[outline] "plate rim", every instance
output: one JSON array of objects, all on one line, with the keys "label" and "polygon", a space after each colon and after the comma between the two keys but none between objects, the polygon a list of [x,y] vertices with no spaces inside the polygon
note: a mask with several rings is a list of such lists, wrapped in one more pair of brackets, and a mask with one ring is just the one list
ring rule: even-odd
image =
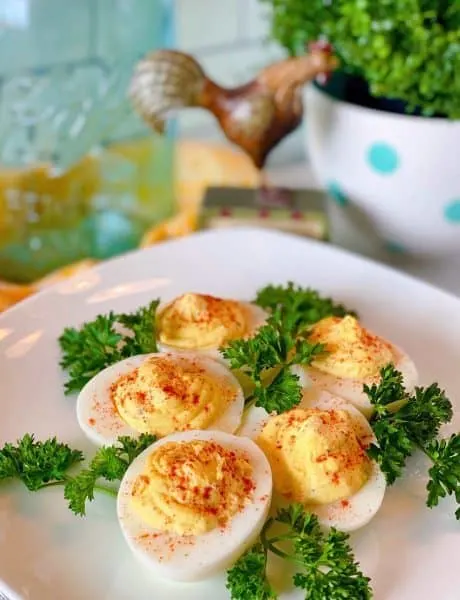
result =
[{"label": "plate rim", "polygon": [[[217,238],[217,236],[228,238],[241,235],[249,237],[255,235],[267,238],[267,242],[271,240],[295,241],[307,247],[312,246],[337,257],[345,256],[354,261],[360,262],[364,265],[376,268],[382,272],[406,281],[411,281],[414,285],[424,287],[427,292],[439,294],[450,300],[460,304],[460,297],[454,293],[428,281],[370,257],[326,241],[321,241],[311,238],[260,227],[242,226],[237,226],[224,229],[201,230],[180,238],[163,241],[146,248],[137,248],[102,261],[80,272],[58,281],[44,288],[38,290],[0,313],[0,324],[14,312],[20,311],[42,297],[53,294],[63,283],[71,283],[88,274],[105,270],[106,266],[125,262],[127,258],[148,254],[155,254],[159,248],[172,247],[179,247],[188,243],[192,243],[196,240]],[[215,240],[223,243],[226,240]]]},{"label": "plate rim", "polygon": [[[202,239],[208,240],[208,244],[213,243],[213,239],[223,244],[233,239],[251,240],[256,234],[258,245],[263,241],[268,244],[277,243],[294,242],[307,253],[309,248],[318,248],[321,254],[325,252],[331,261],[336,260],[341,256],[352,261],[356,269],[360,266],[364,268],[373,270],[377,267],[376,278],[381,274],[396,282],[406,285],[415,286],[420,292],[446,301],[449,309],[454,311],[460,304],[460,298],[453,294],[411,275],[402,272],[395,268],[366,257],[330,244],[280,232],[251,227],[245,228],[239,227],[226,230],[215,230],[200,232],[185,238],[170,240],[145,249],[138,249],[95,265],[89,269],[57,282],[42,290],[14,306],[0,315],[0,324],[4,323],[9,317],[15,319],[21,316],[21,310],[25,310],[35,302],[50,295],[63,284],[73,281],[77,281],[91,272],[100,272],[102,280],[106,277],[105,273],[106,265],[117,264],[123,264],[128,257],[153,257],[160,248],[174,247],[177,255],[180,247]],[[39,318],[45,323],[49,318],[49,310]],[[0,578],[0,592],[3,584],[8,598],[8,588],[5,582]],[[140,258],[144,268],[150,263],[148,259]],[[10,600],[21,600],[20,596],[14,595],[18,593],[14,591]],[[56,296],[53,300],[65,306],[65,301],[57,301]],[[305,276],[298,279],[305,280]]]}]

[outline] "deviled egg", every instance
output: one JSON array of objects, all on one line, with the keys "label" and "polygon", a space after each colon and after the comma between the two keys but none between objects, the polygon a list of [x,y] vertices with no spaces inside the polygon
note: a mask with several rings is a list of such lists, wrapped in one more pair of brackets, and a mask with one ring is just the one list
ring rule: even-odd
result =
[{"label": "deviled egg", "polygon": [[221,358],[218,349],[232,340],[251,337],[266,322],[267,314],[263,309],[251,303],[215,297],[210,295],[187,293],[158,308],[156,324],[158,341],[161,349],[170,351],[177,349],[191,350],[209,353],[217,358]]},{"label": "deviled egg", "polygon": [[369,418],[373,410],[369,399],[363,390],[364,385],[379,384],[381,368],[391,363],[402,373],[404,385],[407,391],[412,391],[418,382],[418,374],[414,363],[401,349],[366,329],[352,316],[340,317],[328,317],[315,324],[309,332],[309,341],[325,344],[327,352],[314,360],[311,366],[305,367],[296,366],[292,369],[299,377],[303,386],[315,385],[347,400]]},{"label": "deviled egg", "polygon": [[158,576],[177,581],[196,581],[210,577],[232,565],[257,539],[269,511],[272,489],[272,478],[269,464],[262,451],[251,440],[216,431],[189,431],[171,435],[155,443],[133,461],[122,480],[118,494],[117,511],[122,532],[133,553]]},{"label": "deviled egg", "polygon": [[272,468],[274,492],[274,504],[279,507],[292,502],[300,502],[307,510],[316,514],[321,524],[327,527],[334,527],[342,531],[352,531],[366,525],[376,514],[382,503],[386,487],[385,479],[378,464],[367,456],[366,450],[375,439],[372,429],[364,415],[348,402],[323,390],[311,387],[305,390],[299,407],[279,415],[270,415],[262,408],[252,407],[244,418],[238,434],[252,438],[265,453]]},{"label": "deviled egg", "polygon": [[269,419],[264,426],[256,441],[267,457],[273,473],[273,484],[280,503],[300,502],[309,511],[317,515],[322,525],[344,531],[353,531],[366,525],[376,514],[382,503],[386,487],[385,479],[378,464],[367,456],[366,449],[373,439],[373,432],[364,416],[351,405],[339,399],[329,399],[323,403],[318,402],[314,408],[297,408]]},{"label": "deviled egg", "polygon": [[85,385],[77,398],[77,417],[81,428],[92,441],[98,444],[113,444],[121,435],[136,436],[144,432],[162,437],[175,432],[194,429],[216,429],[232,433],[239,427],[244,407],[244,396],[238,381],[224,365],[210,357],[189,352],[159,353],[135,356],[119,362],[103,370]]}]

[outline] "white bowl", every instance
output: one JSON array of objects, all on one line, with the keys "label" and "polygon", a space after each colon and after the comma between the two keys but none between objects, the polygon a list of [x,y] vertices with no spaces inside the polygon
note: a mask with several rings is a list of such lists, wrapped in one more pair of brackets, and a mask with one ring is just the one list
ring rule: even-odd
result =
[{"label": "white bowl", "polygon": [[460,250],[460,170],[458,154],[460,145],[460,121],[395,114],[362,107],[333,98],[312,84],[305,90],[307,149],[314,171],[335,201],[345,209],[349,203],[364,213],[387,248],[396,252],[423,255],[453,254]]}]

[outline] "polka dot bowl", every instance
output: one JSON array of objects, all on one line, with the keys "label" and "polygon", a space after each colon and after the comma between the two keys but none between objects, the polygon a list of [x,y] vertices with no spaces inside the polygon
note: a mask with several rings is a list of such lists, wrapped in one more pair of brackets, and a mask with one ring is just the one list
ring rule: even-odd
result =
[{"label": "polka dot bowl", "polygon": [[421,256],[454,254],[460,252],[460,165],[458,154],[460,143],[460,121],[395,114],[358,106],[333,98],[315,86],[309,86],[305,91],[307,151],[314,171],[333,199],[344,211],[350,206],[364,214],[385,247]]}]

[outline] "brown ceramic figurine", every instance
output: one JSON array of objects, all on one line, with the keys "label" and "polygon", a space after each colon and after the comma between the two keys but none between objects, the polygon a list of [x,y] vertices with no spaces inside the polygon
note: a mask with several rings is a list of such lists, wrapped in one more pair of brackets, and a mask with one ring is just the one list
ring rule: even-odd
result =
[{"label": "brown ceramic figurine", "polygon": [[312,45],[309,53],[300,57],[290,58],[271,65],[262,70],[254,80],[237,88],[223,88],[208,78],[199,64],[192,56],[178,51],[162,50],[150,54],[137,65],[131,84],[130,95],[135,108],[142,118],[156,130],[161,132],[168,113],[187,107],[198,107],[206,109],[214,114],[227,138],[240,147],[250,156],[257,168],[262,168],[270,151],[286,136],[300,124],[303,114],[301,91],[303,85],[321,75],[330,73],[338,64],[329,46],[322,44]]}]

